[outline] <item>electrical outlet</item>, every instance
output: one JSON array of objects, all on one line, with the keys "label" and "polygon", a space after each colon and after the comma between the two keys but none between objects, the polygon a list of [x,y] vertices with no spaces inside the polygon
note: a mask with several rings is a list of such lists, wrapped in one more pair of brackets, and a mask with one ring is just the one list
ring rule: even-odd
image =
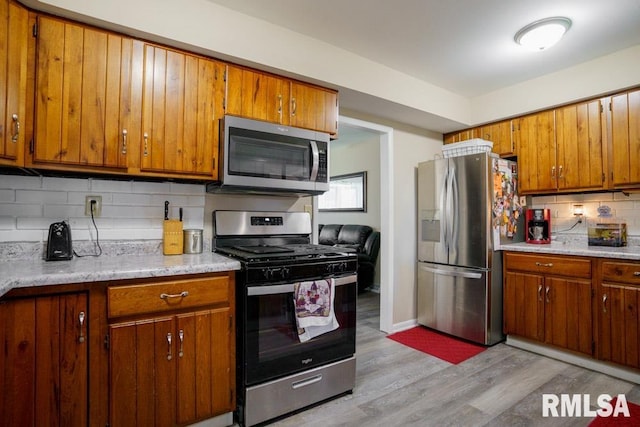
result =
[{"label": "electrical outlet", "polygon": [[101,215],[102,205],[102,196],[88,195],[90,196],[86,196],[85,203],[85,216],[91,216],[92,202],[95,202],[93,208],[93,217],[98,217]]}]

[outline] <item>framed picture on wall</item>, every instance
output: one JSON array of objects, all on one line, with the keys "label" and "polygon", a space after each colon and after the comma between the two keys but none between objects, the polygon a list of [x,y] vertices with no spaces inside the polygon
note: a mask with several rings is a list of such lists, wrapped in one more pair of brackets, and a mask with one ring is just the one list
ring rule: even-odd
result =
[{"label": "framed picture on wall", "polygon": [[318,211],[367,212],[367,171],[360,172],[336,176],[330,178],[330,189],[326,192],[318,197]]}]

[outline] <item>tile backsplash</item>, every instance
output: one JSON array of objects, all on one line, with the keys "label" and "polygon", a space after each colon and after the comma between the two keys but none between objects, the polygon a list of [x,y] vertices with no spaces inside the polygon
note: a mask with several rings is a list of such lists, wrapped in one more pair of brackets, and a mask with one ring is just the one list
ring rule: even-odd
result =
[{"label": "tile backsplash", "polygon": [[94,240],[96,232],[89,216],[85,216],[85,197],[91,195],[102,196],[102,211],[100,217],[95,218],[100,240],[161,240],[165,199],[170,202],[170,218],[178,218],[178,208],[183,207],[184,228],[204,228],[205,189],[203,185],[162,182],[123,181],[99,179],[86,179],[0,175],[0,242],[45,242],[48,236],[49,224],[66,219],[71,226],[73,241]]},{"label": "tile backsplash", "polygon": [[[531,197],[530,208],[547,208],[551,210],[552,234],[565,234],[586,235],[589,221],[595,220],[598,214],[597,209],[601,206],[610,206],[613,216],[622,222],[626,222],[628,235],[633,236],[640,236],[640,194],[632,194],[626,195],[621,192],[607,192],[605,193],[595,193]],[[584,215],[582,223],[575,226],[577,220],[573,213],[573,207],[576,203],[583,205]]]}]

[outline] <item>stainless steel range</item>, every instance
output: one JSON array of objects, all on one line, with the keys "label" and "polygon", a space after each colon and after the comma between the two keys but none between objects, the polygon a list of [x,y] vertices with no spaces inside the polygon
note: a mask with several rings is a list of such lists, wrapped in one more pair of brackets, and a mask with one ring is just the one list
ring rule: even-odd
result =
[{"label": "stainless steel range", "polygon": [[[309,213],[287,212],[213,211],[213,249],[217,252],[238,259],[242,266],[236,277],[238,408],[237,415],[240,425],[249,426],[265,422],[305,407],[351,391],[355,385],[355,342],[357,275],[357,255],[349,249],[310,244],[311,222]],[[326,326],[309,326],[302,323],[309,319],[302,316],[321,312],[326,314]]]}]

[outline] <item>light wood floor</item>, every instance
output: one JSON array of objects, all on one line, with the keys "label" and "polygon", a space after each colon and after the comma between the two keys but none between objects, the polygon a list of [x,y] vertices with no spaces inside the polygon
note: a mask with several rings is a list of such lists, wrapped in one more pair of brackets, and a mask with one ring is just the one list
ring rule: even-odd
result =
[{"label": "light wood floor", "polygon": [[453,365],[385,338],[386,334],[379,331],[379,295],[369,292],[359,295],[357,333],[357,370],[356,385],[353,394],[342,396],[270,424],[279,427],[379,426],[389,427],[404,426],[587,426],[592,418],[542,418],[542,393],[591,394],[591,406],[595,408],[597,396],[605,393],[611,395],[625,394],[628,401],[640,404],[640,386],[585,369],[508,346],[501,343],[458,365]]}]

